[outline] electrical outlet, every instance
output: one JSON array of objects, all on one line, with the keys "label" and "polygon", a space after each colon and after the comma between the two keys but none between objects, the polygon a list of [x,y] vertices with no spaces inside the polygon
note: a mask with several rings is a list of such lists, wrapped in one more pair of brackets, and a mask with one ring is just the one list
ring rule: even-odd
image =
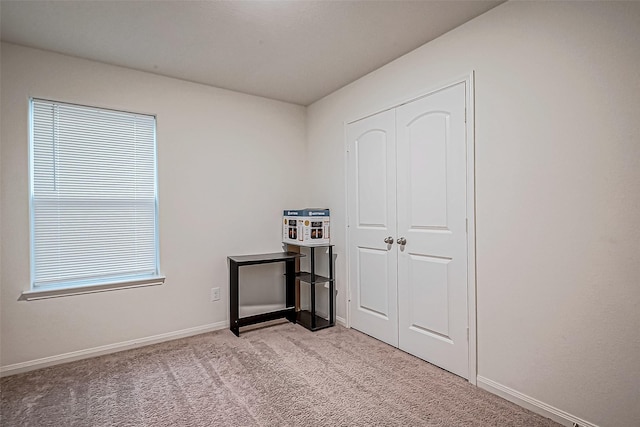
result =
[{"label": "electrical outlet", "polygon": [[216,301],[220,300],[220,288],[218,287],[214,288],[211,288],[211,301]]}]

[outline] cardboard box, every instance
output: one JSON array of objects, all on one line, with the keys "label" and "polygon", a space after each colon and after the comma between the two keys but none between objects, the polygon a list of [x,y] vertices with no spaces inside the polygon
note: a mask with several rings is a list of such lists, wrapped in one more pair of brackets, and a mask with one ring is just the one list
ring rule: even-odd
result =
[{"label": "cardboard box", "polygon": [[309,208],[300,210],[285,210],[283,213],[283,243],[305,246],[325,245],[330,244],[330,213],[329,209],[324,209]]}]

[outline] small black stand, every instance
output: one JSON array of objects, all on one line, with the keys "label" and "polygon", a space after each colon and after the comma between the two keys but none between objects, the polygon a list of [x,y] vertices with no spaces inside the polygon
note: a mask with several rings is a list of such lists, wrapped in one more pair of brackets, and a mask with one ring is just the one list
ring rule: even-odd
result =
[{"label": "small black stand", "polygon": [[[335,288],[333,258],[333,245],[324,245],[320,246],[302,246],[310,249],[310,272],[296,272],[296,275],[300,282],[309,284],[310,288],[310,305],[309,310],[301,310],[296,313],[296,319],[299,324],[312,331],[316,331],[322,329],[335,326]],[[329,318],[326,319],[316,314],[316,285],[322,285],[328,283],[329,295],[329,300],[328,304],[329,310]],[[315,248],[328,248],[329,263],[328,264],[328,277],[316,274],[315,253]]]},{"label": "small black stand", "polygon": [[[230,306],[230,329],[235,335],[239,337],[239,328],[245,326],[285,317],[291,322],[296,323],[295,298],[295,260],[305,255],[293,252],[279,252],[266,254],[238,256],[229,256]],[[285,283],[286,289],[285,294],[286,308],[281,310],[240,318],[239,315],[239,267],[243,266],[270,263],[275,263],[278,262],[285,262]]]}]

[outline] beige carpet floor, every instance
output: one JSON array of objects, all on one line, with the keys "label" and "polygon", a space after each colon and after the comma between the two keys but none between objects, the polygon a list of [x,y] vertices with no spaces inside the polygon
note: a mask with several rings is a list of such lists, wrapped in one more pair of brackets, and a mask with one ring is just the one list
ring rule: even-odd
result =
[{"label": "beige carpet floor", "polygon": [[360,333],[337,326],[313,333],[297,325],[285,323],[243,332],[240,338],[225,330],[76,362],[3,378],[0,382],[2,426],[528,426],[558,426],[555,423],[471,385],[463,379]]}]

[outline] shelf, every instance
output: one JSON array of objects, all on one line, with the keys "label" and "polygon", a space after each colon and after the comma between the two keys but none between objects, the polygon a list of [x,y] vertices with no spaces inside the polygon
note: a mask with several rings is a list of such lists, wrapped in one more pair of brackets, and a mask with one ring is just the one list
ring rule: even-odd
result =
[{"label": "shelf", "polygon": [[311,273],[302,271],[296,273],[296,278],[298,278],[302,281],[306,282],[307,283],[316,284],[327,283],[333,280],[327,277],[316,274],[315,277],[315,282],[312,282]]},{"label": "shelf", "polygon": [[263,314],[286,309],[295,309],[295,305],[288,306],[284,303],[277,304],[271,304],[249,305],[239,305],[239,314],[240,318]]},{"label": "shelf", "polygon": [[296,313],[296,321],[303,326],[308,329],[314,331],[321,329],[328,328],[334,325],[328,320],[316,315],[315,318],[316,323],[316,327],[314,328],[311,327],[312,317],[311,313],[307,310],[303,310]]},{"label": "shelf", "polygon": [[[274,320],[284,317],[289,318],[293,316],[295,312],[295,308],[291,307],[271,312],[253,315],[236,319],[233,323],[231,327],[235,326],[237,328],[267,321]],[[235,335],[239,337],[239,332]]]}]

